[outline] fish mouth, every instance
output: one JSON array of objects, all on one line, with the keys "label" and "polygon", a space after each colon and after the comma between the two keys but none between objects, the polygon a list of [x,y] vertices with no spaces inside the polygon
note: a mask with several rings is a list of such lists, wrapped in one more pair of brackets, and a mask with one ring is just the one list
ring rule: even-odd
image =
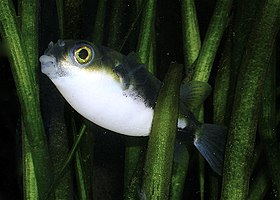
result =
[{"label": "fish mouth", "polygon": [[55,57],[53,56],[46,55],[42,55],[39,59],[40,63],[41,61],[42,71],[44,68],[55,67],[57,64],[57,62]]},{"label": "fish mouth", "polygon": [[41,63],[41,72],[45,74],[51,78],[53,78],[54,72],[56,71],[57,67],[57,61],[55,57],[54,56],[46,55],[42,55],[39,59],[39,60]]},{"label": "fish mouth", "polygon": [[39,59],[39,60],[41,63],[41,72],[47,75],[50,79],[54,79],[66,76],[70,74],[66,70],[62,68],[60,63],[58,62],[56,57],[52,55],[48,55],[44,54]]}]

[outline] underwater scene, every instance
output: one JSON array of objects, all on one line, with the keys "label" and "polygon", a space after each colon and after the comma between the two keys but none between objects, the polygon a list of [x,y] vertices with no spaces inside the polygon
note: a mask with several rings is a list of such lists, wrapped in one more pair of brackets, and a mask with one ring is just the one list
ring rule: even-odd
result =
[{"label": "underwater scene", "polygon": [[279,42],[280,14],[280,0],[169,0],[163,1],[145,0],[0,0],[0,200],[202,200],[280,200],[280,153],[279,149],[280,111],[280,47]]}]

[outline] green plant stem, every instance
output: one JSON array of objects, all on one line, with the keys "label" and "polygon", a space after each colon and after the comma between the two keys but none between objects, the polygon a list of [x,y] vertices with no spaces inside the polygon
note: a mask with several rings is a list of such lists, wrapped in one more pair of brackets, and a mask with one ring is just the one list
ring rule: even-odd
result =
[{"label": "green plant stem", "polygon": [[[26,133],[27,140],[29,141],[37,184],[39,197],[43,197],[45,195],[51,179],[49,167],[49,158],[47,144],[44,132],[41,115],[39,107],[38,93],[37,89],[38,87],[34,76],[35,72],[31,71],[35,69],[35,67],[30,65],[30,63],[34,64],[36,61],[29,62],[29,58],[28,58],[25,45],[23,41],[22,33],[17,25],[17,18],[11,1],[5,0],[0,0],[0,23],[2,36],[6,43],[8,48],[10,62],[17,90],[17,92],[21,108],[23,123]],[[34,40],[32,44],[37,43]]]},{"label": "green plant stem", "polygon": [[[56,174],[60,171],[65,157],[69,151],[69,147],[67,131],[64,118],[64,101],[61,97],[57,97],[52,102],[48,102],[50,106],[49,110],[51,117],[47,124],[49,137],[48,136],[49,146],[49,151],[51,158],[53,169],[53,173]],[[54,190],[54,194],[56,199],[65,200],[71,200],[73,195],[73,182],[71,168],[72,167],[68,166],[65,171],[65,173],[61,177],[59,182],[56,186]],[[52,96],[48,97],[52,99]],[[58,93],[54,93],[58,95]]]},{"label": "green plant stem", "polygon": [[126,155],[125,164],[125,177],[129,177],[130,178],[125,178],[124,187],[126,189],[128,187],[134,172],[137,166],[136,164],[137,164],[136,160],[139,159],[139,158],[141,154],[141,148],[138,147],[140,146],[126,146],[126,150],[125,157]]},{"label": "green plant stem", "polygon": [[[215,86],[213,92],[213,122],[216,124],[223,124],[227,126],[229,123],[231,106],[227,103],[231,100],[229,100],[234,92],[231,85],[232,84],[231,75],[233,69],[231,69],[231,60],[232,46],[231,33],[227,34],[227,39],[224,46],[223,54],[221,58],[219,68],[215,80]],[[215,200],[219,198],[221,184],[220,177],[211,173],[209,179],[210,185],[209,183],[210,191],[210,200]]]},{"label": "green plant stem", "polygon": [[138,172],[142,166],[139,165],[139,161],[143,155],[144,148],[141,145],[131,146],[136,140],[132,139],[133,140],[128,140],[126,147],[125,154],[125,168],[124,183],[125,195],[124,195],[126,200],[133,199],[137,198],[137,190],[140,185],[141,181],[141,175],[143,174]]},{"label": "green plant stem", "polygon": [[152,38],[149,51],[149,58],[148,56],[149,60],[148,63],[146,67],[147,67],[148,71],[155,75],[156,75],[157,70],[156,65],[156,57],[155,59],[156,51],[156,47],[155,36],[156,38],[155,34],[155,30],[154,27],[151,31],[151,36]]},{"label": "green plant stem", "polygon": [[213,113],[214,123],[220,124],[224,124],[228,125],[230,117],[231,106],[228,103],[229,99],[232,98],[234,91],[232,86],[230,85],[232,84],[231,75],[232,71],[231,66],[231,54],[232,42],[229,35],[228,36],[227,40],[225,43],[223,54],[223,55],[220,61],[220,66],[217,73],[215,81],[215,85],[213,93],[213,107],[214,105]]},{"label": "green plant stem", "polygon": [[89,193],[91,190],[90,191],[88,187],[87,189],[87,185],[85,181],[86,179],[86,174],[84,172],[81,156],[80,152],[78,151],[76,152],[75,161],[75,170],[77,174],[77,178],[76,180],[77,184],[77,188],[79,199],[90,199],[91,197]]},{"label": "green plant stem", "polygon": [[279,199],[280,185],[280,161],[279,146],[277,137],[276,132],[276,117],[275,119],[276,114],[275,109],[276,111],[276,81],[275,77],[276,71],[276,54],[274,53],[272,57],[272,61],[268,68],[262,96],[262,100],[260,112],[259,129],[260,136],[261,140],[264,144],[264,148],[270,174],[270,177],[276,190],[274,190],[276,199]]},{"label": "green plant stem", "polygon": [[[34,77],[36,77],[35,73],[36,71],[35,69],[38,65],[38,51],[37,53],[38,45],[38,12],[37,14],[38,6],[38,2],[36,1],[20,1],[19,10],[21,18],[20,17],[21,23],[20,22],[22,37],[25,38],[24,41],[30,66],[29,69],[30,74]],[[25,199],[34,199],[39,198],[39,194],[38,194],[36,178],[35,174],[33,161],[30,146],[26,134],[24,125],[22,123],[22,141],[23,169],[23,179],[24,191],[23,189]],[[36,91],[38,90],[38,86],[36,83]]]},{"label": "green plant stem", "polygon": [[[199,180],[200,194],[200,199],[203,200],[204,200],[205,194],[205,160],[201,154],[197,154],[198,162],[198,176]],[[201,106],[197,115],[197,117],[198,121],[203,122],[204,122],[204,108],[205,107]]]},{"label": "green plant stem", "polygon": [[98,44],[102,44],[103,40],[105,19],[106,11],[106,6],[107,0],[101,0],[99,1],[98,2],[98,7],[95,20],[93,35],[92,37],[93,41],[97,43]]},{"label": "green plant stem", "polygon": [[[75,126],[73,123],[74,134],[75,134],[74,138],[76,142],[80,136],[81,138],[80,144],[77,149],[75,157],[75,169],[77,186],[77,190],[79,197],[79,199],[92,199],[93,195],[93,179],[92,181],[93,173],[93,148],[94,140],[92,131],[88,130],[85,130],[84,136],[82,138],[79,134],[77,137],[77,134]],[[74,119],[73,122],[74,123]]]},{"label": "green plant stem", "polygon": [[266,174],[264,169],[261,169],[261,170],[257,175],[253,182],[251,183],[249,193],[247,200],[263,200],[269,188],[269,180],[267,175]]},{"label": "green plant stem", "polygon": [[126,141],[126,148],[125,157],[126,155],[125,164],[125,176],[124,185],[126,189],[130,184],[131,179],[135,172],[139,166],[139,160],[141,159],[140,157],[144,156],[144,147],[146,142],[146,138],[137,138],[137,139],[129,137]]},{"label": "green plant stem", "polygon": [[[195,4],[193,0],[182,0],[181,3],[182,28],[184,56],[185,66],[185,70],[187,78],[190,78],[191,75],[190,70],[192,65],[196,59],[198,55],[201,46],[199,30],[197,19],[196,12]],[[174,200],[181,199],[183,195],[185,179],[186,179],[187,171],[189,163],[189,153],[187,148],[182,148],[181,146],[180,151],[176,150],[175,151],[176,156],[174,164],[172,175],[172,185],[170,195],[171,193],[170,199]]]},{"label": "green plant stem", "polygon": [[142,173],[145,154],[144,156],[145,151],[144,148],[146,143],[146,138],[143,138],[143,140],[139,138],[136,140],[133,138],[128,138],[127,143],[125,155],[125,176],[124,174],[125,180],[124,184],[125,192],[125,199],[127,200],[131,200],[138,199],[139,197],[139,189],[141,185],[142,177]]},{"label": "green plant stem", "polygon": [[[224,45],[223,52],[220,62],[218,71],[215,80],[215,87],[213,93],[213,115],[214,123],[221,124],[229,125],[230,117],[231,119],[232,106],[234,98],[234,93],[235,89],[238,70],[241,60],[243,51],[250,31],[252,26],[252,22],[254,18],[257,5],[256,0],[245,0],[236,2],[234,15],[233,17],[233,21],[230,25],[229,29],[227,33],[226,40]],[[218,199],[220,190],[220,182],[217,177],[211,175],[210,192],[210,199]]]},{"label": "green plant stem", "polygon": [[112,48],[117,49],[121,44],[122,30],[122,26],[124,15],[123,16],[124,10],[124,5],[123,7],[124,2],[121,0],[112,0],[114,1],[110,1],[113,7],[112,12],[110,15],[110,24],[109,29],[110,35],[108,39],[108,46]]},{"label": "green plant stem", "polygon": [[250,164],[254,147],[255,134],[257,125],[259,101],[265,76],[266,69],[271,55],[275,38],[279,28],[280,0],[267,0],[263,5],[256,18],[256,22],[254,23],[253,30],[250,35],[244,53],[240,68],[236,90],[232,116],[229,129],[228,140],[226,151],[224,172],[222,194],[222,199],[238,200],[247,198],[248,186],[250,174],[249,172]]},{"label": "green plant stem", "polygon": [[175,158],[174,159],[172,175],[172,179],[170,193],[170,200],[175,200],[182,199],[183,195],[184,185],[187,172],[189,163],[189,153],[187,149],[184,144],[176,144],[175,149],[174,156]]},{"label": "green plant stem", "polygon": [[144,176],[142,192],[143,192],[147,199],[153,200],[154,199],[168,199],[169,194],[169,190],[171,179],[171,175],[173,159],[175,137],[177,130],[178,107],[179,99],[179,90],[181,82],[183,68],[182,65],[175,64],[171,64],[161,89],[160,90],[158,100],[156,105],[150,137],[149,139],[145,165],[144,170]]},{"label": "green plant stem", "polygon": [[207,82],[209,77],[216,54],[217,51],[222,37],[225,29],[228,23],[229,19],[230,9],[231,11],[232,0],[218,0],[216,3],[216,7],[215,9],[208,28],[207,32],[200,50],[199,55],[195,63],[195,70],[192,79],[195,80]]},{"label": "green plant stem", "polygon": [[195,4],[194,0],[182,0],[181,3],[182,26],[183,40],[184,46],[183,44],[184,52],[184,56],[186,72],[189,70],[197,58],[198,56],[201,45],[199,29],[196,12]]},{"label": "green plant stem", "polygon": [[63,32],[65,31],[64,28],[64,0],[56,0],[57,13],[58,19],[59,33],[61,38],[64,38],[65,33]]},{"label": "green plant stem", "polygon": [[[257,0],[245,0],[236,2],[235,7],[235,12],[232,23],[228,31],[227,38],[224,46],[224,50],[222,56],[219,69],[216,77],[216,81],[214,93],[214,118],[218,123],[227,125],[228,126],[231,115],[232,110],[232,106],[234,99],[234,94],[238,72],[244,48],[250,32],[252,28],[253,20],[254,20],[258,2]],[[243,11],[246,10],[246,12]]]},{"label": "green plant stem", "polygon": [[135,5],[137,10],[140,10],[143,4],[143,0],[135,0]]},{"label": "green plant stem", "polygon": [[221,178],[216,175],[210,174],[209,181],[209,200],[215,200],[219,199],[220,186],[219,182],[220,183],[219,179]]},{"label": "green plant stem", "polygon": [[23,193],[24,199],[39,199],[39,194],[38,194],[36,177],[34,171],[35,171],[32,157],[31,150],[26,134],[24,126],[22,124],[22,145],[23,165]]},{"label": "green plant stem", "polygon": [[151,29],[153,30],[154,29],[156,10],[156,0],[147,0],[146,4],[142,13],[142,18],[141,25],[138,42],[137,49],[137,53],[141,60],[141,62],[147,64],[145,65],[149,65],[149,54],[151,46],[150,46],[152,42],[152,38]]},{"label": "green plant stem", "polygon": [[[32,76],[36,78],[37,73],[38,61],[38,10],[39,4],[38,0],[24,0],[20,1],[20,8],[19,8],[21,24],[20,29],[21,29],[22,37],[24,38],[24,42],[26,49],[24,50],[28,53],[27,54],[29,61],[30,66],[30,70],[33,75]],[[36,89],[37,91],[38,89],[38,84],[35,85]]]},{"label": "green plant stem", "polygon": [[44,199],[49,199],[49,195],[50,196],[52,191],[58,183],[58,182],[65,172],[66,168],[68,167],[74,156],[76,152],[82,138],[85,132],[87,127],[83,124],[78,134],[77,138],[74,143],[62,166],[56,175],[55,179],[54,180],[48,189],[48,192]]},{"label": "green plant stem", "polygon": [[[60,170],[63,163],[63,160],[69,151],[69,147],[67,134],[66,127],[62,116],[58,121],[53,121],[50,123],[50,127],[52,127],[49,138],[49,146],[52,163],[54,171],[53,170],[54,174],[59,173]],[[65,200],[71,200],[73,196],[73,184],[72,186],[73,181],[72,177],[71,168],[69,165],[65,170],[64,174],[60,177],[60,181],[59,182],[56,186],[54,190],[54,194],[56,199]],[[51,117],[56,118],[55,114]]]},{"label": "green plant stem", "polygon": [[200,189],[199,191],[200,195],[200,199],[203,200],[205,199],[205,160],[200,153],[199,155],[198,153],[199,172],[199,183]]},{"label": "green plant stem", "polygon": [[[80,32],[82,21],[82,14],[81,9],[82,11],[82,6],[83,0],[65,0],[64,3],[64,13],[63,19],[65,19],[64,22],[64,33],[63,37],[69,39],[79,39],[80,37]],[[70,14],[68,13],[71,13],[71,17],[67,16]]]},{"label": "green plant stem", "polygon": [[[136,27],[135,26],[137,23],[139,19],[144,8],[144,6],[142,6],[138,8],[138,6],[134,5],[135,8],[133,9],[135,10],[137,14],[135,14],[131,15],[135,18],[132,23],[123,40],[119,48],[118,49],[119,53],[120,52],[122,51],[124,46],[127,42],[128,39],[132,32]],[[154,42],[154,37],[153,40]]]},{"label": "green plant stem", "polygon": [[[249,200],[253,200],[264,199],[264,197],[268,190],[270,185],[270,183],[269,179],[267,175],[267,167],[262,167],[257,173],[251,182],[250,185],[248,197]],[[251,176],[255,170],[255,166],[256,167],[261,156],[263,156],[263,145],[259,144],[261,145],[256,145],[255,151],[253,157],[251,164],[250,171]]]},{"label": "green plant stem", "polygon": [[[232,69],[230,78],[232,83],[231,85],[235,86],[236,84],[236,80],[238,72],[238,68],[240,67],[241,62],[243,53],[246,43],[248,39],[248,36],[252,30],[252,26],[255,18],[257,8],[259,3],[260,5],[260,1],[256,0],[242,0],[244,1],[239,1],[235,3],[236,9],[233,19],[231,37],[232,44],[231,61],[231,69]],[[233,99],[229,104],[230,106],[233,102]]]}]

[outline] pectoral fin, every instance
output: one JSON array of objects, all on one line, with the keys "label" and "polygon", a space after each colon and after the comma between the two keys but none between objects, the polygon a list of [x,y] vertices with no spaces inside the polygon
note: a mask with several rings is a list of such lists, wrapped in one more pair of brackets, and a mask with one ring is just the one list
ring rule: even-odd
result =
[{"label": "pectoral fin", "polygon": [[130,54],[125,57],[123,62],[114,68],[115,73],[119,76],[120,80],[120,81],[123,85],[123,88],[126,89],[132,84],[137,86],[141,85],[145,85],[146,82],[150,74],[146,69],[144,64],[139,64],[137,57],[137,55],[133,52],[130,53]]},{"label": "pectoral fin", "polygon": [[192,111],[201,105],[211,92],[211,86],[207,83],[206,82],[194,81],[184,82],[183,80],[183,82],[180,89],[180,97],[181,105],[184,107],[181,109],[185,110]]}]

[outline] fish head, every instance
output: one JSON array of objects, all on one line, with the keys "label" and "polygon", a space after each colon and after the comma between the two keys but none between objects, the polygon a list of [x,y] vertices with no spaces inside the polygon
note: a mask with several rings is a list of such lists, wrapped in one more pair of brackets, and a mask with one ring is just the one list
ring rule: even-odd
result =
[{"label": "fish head", "polygon": [[41,65],[41,69],[42,73],[46,74],[51,80],[57,79],[62,77],[66,77],[70,76],[70,77],[79,75],[79,72],[84,71],[89,71],[101,69],[102,63],[102,57],[95,46],[91,43],[86,41],[62,40],[58,40],[58,42],[54,44],[53,41],[49,43],[48,47],[44,53],[40,58]]}]

